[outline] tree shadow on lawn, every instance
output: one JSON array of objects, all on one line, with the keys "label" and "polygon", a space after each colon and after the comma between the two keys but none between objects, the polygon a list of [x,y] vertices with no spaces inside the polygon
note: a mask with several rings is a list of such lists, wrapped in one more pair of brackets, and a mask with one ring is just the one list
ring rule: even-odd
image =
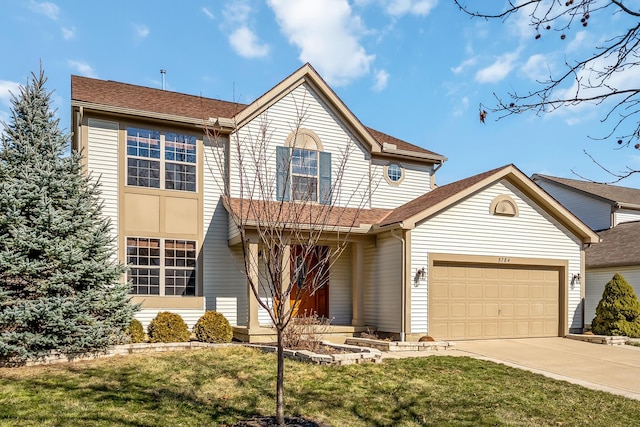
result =
[{"label": "tree shadow on lawn", "polygon": [[[198,374],[191,365],[186,374],[182,374],[179,365],[174,373],[160,372],[129,365],[124,358],[120,366],[106,368],[102,366],[95,367],[84,364],[61,366],[46,368],[41,375],[8,380],[0,375],[0,385],[5,383],[15,390],[11,399],[11,406],[3,403],[4,398],[0,398],[0,421],[15,420],[15,425],[45,425],[49,422],[58,425],[125,425],[129,426],[225,424],[262,415],[257,411],[263,399],[274,400],[273,388],[269,381],[262,381],[258,378],[238,378],[236,369],[216,366],[216,377]],[[217,378],[240,384],[241,390],[250,390],[234,400],[203,389]],[[150,358],[150,364],[157,363],[159,358]]]}]

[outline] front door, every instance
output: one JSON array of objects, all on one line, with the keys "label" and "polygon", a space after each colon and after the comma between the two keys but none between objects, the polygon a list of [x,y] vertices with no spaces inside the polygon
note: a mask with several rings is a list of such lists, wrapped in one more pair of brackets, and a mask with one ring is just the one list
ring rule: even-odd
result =
[{"label": "front door", "polygon": [[329,274],[328,270],[329,262],[328,258],[330,249],[326,246],[316,246],[308,250],[301,246],[297,245],[292,247],[291,252],[291,276],[295,283],[290,296],[290,301],[296,317],[316,315],[320,317],[328,317],[329,313]]}]

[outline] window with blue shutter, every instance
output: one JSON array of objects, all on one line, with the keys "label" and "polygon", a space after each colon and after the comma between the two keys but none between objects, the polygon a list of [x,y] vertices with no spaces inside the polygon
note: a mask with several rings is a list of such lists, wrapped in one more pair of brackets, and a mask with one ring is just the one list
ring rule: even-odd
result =
[{"label": "window with blue shutter", "polygon": [[332,191],[331,176],[331,153],[324,152],[320,152],[319,155],[319,202],[323,204],[331,204]]},{"label": "window with blue shutter", "polygon": [[289,201],[290,197],[289,167],[290,159],[290,147],[277,147],[276,152],[276,170],[277,168],[276,177],[276,199],[279,201]]}]

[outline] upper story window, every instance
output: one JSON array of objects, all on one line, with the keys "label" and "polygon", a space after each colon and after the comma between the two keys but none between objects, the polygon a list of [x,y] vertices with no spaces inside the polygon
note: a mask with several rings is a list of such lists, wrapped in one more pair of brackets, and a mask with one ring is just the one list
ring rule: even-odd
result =
[{"label": "upper story window", "polygon": [[404,178],[404,168],[400,164],[396,163],[390,163],[384,167],[385,180],[390,184],[396,186],[400,185]]},{"label": "upper story window", "polygon": [[308,200],[313,201],[317,201],[318,189],[318,151],[294,148],[291,155],[291,180],[292,196],[293,200],[304,201]]},{"label": "upper story window", "polygon": [[130,127],[126,129],[127,135],[127,185],[168,189],[196,192],[196,185],[197,142],[195,137],[190,135]]},{"label": "upper story window", "polygon": [[291,201],[305,201],[331,204],[331,154],[323,151],[323,147],[317,135],[312,131],[305,129],[300,129],[291,133],[287,139],[287,146],[277,148],[276,167],[277,171],[276,200]]}]

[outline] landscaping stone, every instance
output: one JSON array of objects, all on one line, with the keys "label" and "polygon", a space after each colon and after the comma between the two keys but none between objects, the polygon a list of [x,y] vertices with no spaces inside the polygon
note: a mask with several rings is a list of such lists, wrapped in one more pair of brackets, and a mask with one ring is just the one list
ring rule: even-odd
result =
[{"label": "landscaping stone", "polygon": [[625,345],[629,339],[628,337],[624,336],[607,336],[603,335],[581,334],[567,334],[566,338],[583,341],[600,344],[609,345]]},{"label": "landscaping stone", "polygon": [[345,344],[363,347],[367,347],[387,352],[408,351],[440,351],[453,349],[453,344],[449,342],[445,341],[415,342],[404,342],[380,340],[365,338],[346,338]]},{"label": "landscaping stone", "polygon": [[[333,348],[341,352],[333,354],[320,354],[307,350],[284,350],[285,357],[295,360],[324,365],[335,365],[340,366],[345,365],[365,363],[381,363],[382,359],[382,355],[380,351],[376,349],[349,345],[339,344],[323,341],[321,345]],[[278,349],[273,345],[251,344],[245,344],[246,346],[256,348],[266,352],[274,352]]]}]

